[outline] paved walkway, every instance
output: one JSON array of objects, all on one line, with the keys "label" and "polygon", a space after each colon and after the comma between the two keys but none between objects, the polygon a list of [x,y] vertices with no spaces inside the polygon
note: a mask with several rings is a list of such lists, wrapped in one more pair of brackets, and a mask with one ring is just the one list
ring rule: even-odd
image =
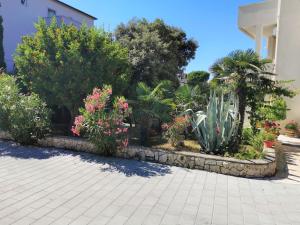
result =
[{"label": "paved walkway", "polygon": [[52,149],[28,148],[16,146],[12,143],[0,142],[0,224],[40,224],[44,225],[51,224],[65,225],[70,224],[83,224],[140,225],[203,225],[207,224],[222,225],[236,225],[240,224],[253,225],[300,225],[300,185],[269,180],[245,179],[201,171],[166,166],[144,162],[100,157]]}]

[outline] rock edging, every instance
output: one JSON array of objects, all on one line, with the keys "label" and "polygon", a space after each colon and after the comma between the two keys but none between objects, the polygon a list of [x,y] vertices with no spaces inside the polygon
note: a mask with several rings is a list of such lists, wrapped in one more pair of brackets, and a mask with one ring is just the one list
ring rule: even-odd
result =
[{"label": "rock edging", "polygon": [[[253,177],[257,178],[274,176],[276,172],[276,154],[274,149],[266,149],[266,156],[264,159],[256,160],[242,160],[198,153],[178,151],[168,151],[159,149],[147,148],[140,146],[130,146],[126,149],[117,151],[115,156],[118,157],[128,159],[134,159],[159,163],[168,165],[194,169],[206,170],[206,171],[242,177]],[[45,147],[51,147],[67,149],[92,153],[97,153],[96,147],[91,143],[84,139],[68,137],[48,137],[39,141],[37,145]],[[11,140],[11,137],[6,133],[0,131],[0,139],[6,139]]]}]

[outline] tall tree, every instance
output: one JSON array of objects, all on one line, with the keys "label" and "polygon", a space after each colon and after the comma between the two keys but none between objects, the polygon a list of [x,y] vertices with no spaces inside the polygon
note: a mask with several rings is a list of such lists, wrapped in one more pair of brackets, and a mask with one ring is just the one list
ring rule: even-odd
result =
[{"label": "tall tree", "polygon": [[2,68],[6,68],[6,65],[4,55],[3,37],[4,35],[3,20],[2,16],[0,16],[0,69]]},{"label": "tall tree", "polygon": [[240,118],[237,136],[232,143],[233,150],[237,151],[241,142],[243,128],[247,107],[249,107],[249,112],[248,110],[251,126],[255,133],[256,129],[256,125],[255,122],[257,121],[256,117],[259,109],[265,102],[265,97],[270,94],[274,94],[277,96],[282,96],[293,97],[294,93],[288,89],[282,86],[279,82],[272,79],[275,74],[269,72],[267,66],[270,62],[270,60],[262,59],[252,50],[250,49],[245,51],[239,50],[232,52],[227,56],[217,61],[211,68],[211,70],[215,76],[215,81],[222,85],[229,86],[231,87],[238,97],[239,101],[239,110]]},{"label": "tall tree", "polygon": [[118,26],[115,32],[115,37],[123,46],[128,48],[129,52],[129,59],[133,68],[133,75],[130,84],[135,85],[140,82],[143,82],[152,87],[156,85],[162,80],[170,80],[177,84],[178,84],[177,74],[179,74],[192,58],[193,60],[197,48],[197,44],[193,39],[188,39],[185,32],[178,28],[165,24],[163,20],[157,19],[153,22],[149,22],[145,19],[133,19],[127,24],[122,24]]}]

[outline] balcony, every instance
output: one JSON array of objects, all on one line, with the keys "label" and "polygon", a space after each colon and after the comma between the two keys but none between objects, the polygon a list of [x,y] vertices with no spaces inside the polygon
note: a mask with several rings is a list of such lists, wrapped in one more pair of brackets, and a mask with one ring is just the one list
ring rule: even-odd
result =
[{"label": "balcony", "polygon": [[[58,26],[59,25],[63,24],[63,23],[67,25],[71,25],[72,24],[78,28],[80,28],[82,24],[79,22],[70,17],[62,16],[55,16]],[[50,25],[53,18],[54,17],[46,17],[44,18],[47,24]]]},{"label": "balcony", "polygon": [[257,35],[257,29],[258,27],[262,27],[262,31],[264,36],[269,36],[273,34],[274,30],[274,25],[275,27],[277,23],[278,1],[279,0],[268,0],[264,2],[252,4],[240,7],[239,12],[238,25],[241,31],[242,31],[252,38],[255,39]]}]

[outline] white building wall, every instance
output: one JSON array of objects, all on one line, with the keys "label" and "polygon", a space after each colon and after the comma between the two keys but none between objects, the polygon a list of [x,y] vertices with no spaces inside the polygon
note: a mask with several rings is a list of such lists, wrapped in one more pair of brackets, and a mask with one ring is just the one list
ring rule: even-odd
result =
[{"label": "white building wall", "polygon": [[0,14],[3,18],[4,32],[4,43],[5,57],[7,65],[7,70],[10,71],[13,69],[14,62],[13,61],[13,55],[15,52],[17,46],[21,41],[22,36],[35,33],[34,25],[38,20],[39,17],[48,17],[48,8],[55,10],[57,16],[61,16],[70,17],[74,20],[83,23],[85,22],[88,26],[92,26],[94,23],[94,19],[86,15],[68,7],[61,4],[53,0],[26,0],[24,5],[21,4],[21,0],[0,0],[1,7],[0,8]]},{"label": "white building wall", "polygon": [[[295,80],[293,84],[292,84],[294,88],[300,90],[300,0],[282,0],[279,4],[280,7],[278,25],[278,30],[276,60],[276,72],[279,76],[278,78],[282,80]],[[297,95],[295,98],[287,100],[289,109],[291,109],[288,114],[288,119],[294,119],[300,123],[300,95]]]}]

